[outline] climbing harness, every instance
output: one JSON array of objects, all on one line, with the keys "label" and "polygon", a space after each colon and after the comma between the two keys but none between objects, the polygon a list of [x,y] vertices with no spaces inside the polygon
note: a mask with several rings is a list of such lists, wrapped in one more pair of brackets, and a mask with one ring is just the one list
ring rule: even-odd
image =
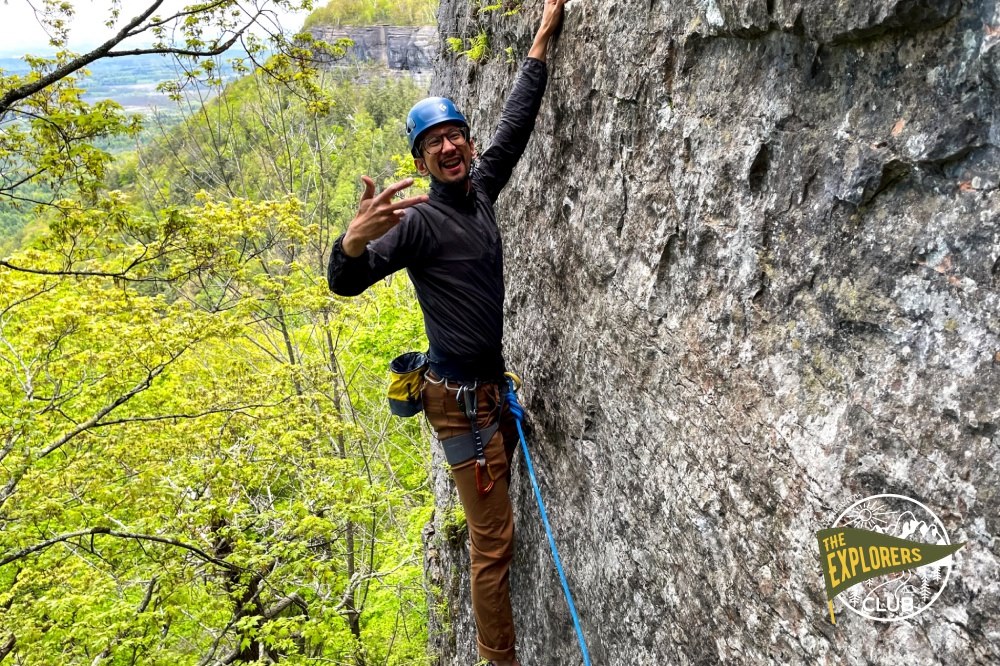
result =
[{"label": "climbing harness", "polygon": [[542,497],[522,427],[524,411],[517,398],[516,391],[522,383],[519,377],[513,373],[504,373],[507,378],[507,389],[506,398],[510,411],[514,417],[526,465],[555,564],[574,625],[583,657],[584,666],[591,666],[590,656],[570,589],[563,569],[554,537]]},{"label": "climbing harness", "polygon": [[463,383],[452,387],[446,378],[436,378],[432,375],[426,375],[425,381],[435,384],[443,384],[448,391],[455,391],[458,408],[469,419],[470,431],[440,441],[447,463],[453,467],[475,458],[475,474],[477,490],[482,496],[487,494],[494,488],[496,477],[485,455],[485,446],[493,437],[499,429],[499,420],[482,429],[478,425],[478,392],[481,387],[487,385],[479,382]]},{"label": "climbing harness", "polygon": [[[477,457],[474,433],[469,432],[440,441],[447,462],[450,466],[455,466]],[[481,440],[488,443],[500,427],[498,421],[480,431]]]},{"label": "climbing harness", "polygon": [[[478,425],[478,404],[477,390],[479,386],[478,382],[459,386],[456,397],[459,407],[470,421],[472,440],[474,445],[475,465],[475,476],[477,489],[480,495],[487,495],[495,484],[495,478],[485,455],[483,438]],[[483,474],[484,470],[489,478],[488,484],[483,485]]]},{"label": "climbing harness", "polygon": [[[495,477],[491,467],[486,458],[484,442],[488,442],[494,435],[499,427],[499,421],[480,431],[478,424],[478,401],[477,392],[480,386],[477,381],[458,386],[456,396],[459,408],[469,420],[471,432],[441,441],[449,465],[457,465],[475,457],[475,474],[477,490],[482,495],[488,494],[495,485]],[[397,416],[410,417],[422,411],[421,387],[429,364],[426,355],[420,352],[409,352],[396,357],[390,364],[391,379],[388,392],[390,411]],[[484,482],[484,472],[489,482]],[[427,381],[432,381],[428,376]]]}]

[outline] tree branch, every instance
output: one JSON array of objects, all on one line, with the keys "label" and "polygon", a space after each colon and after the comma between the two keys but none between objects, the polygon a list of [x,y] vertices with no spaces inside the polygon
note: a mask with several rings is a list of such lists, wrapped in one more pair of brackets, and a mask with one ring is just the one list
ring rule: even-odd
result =
[{"label": "tree branch", "polygon": [[[112,652],[128,634],[128,629],[123,629],[117,633],[114,639],[110,640],[108,644],[94,659],[91,663],[91,666],[96,666],[105,659],[111,656]],[[144,597],[136,611],[137,615],[143,613],[147,608],[152,599],[153,594],[158,580],[158,576],[153,576],[149,582]]]},{"label": "tree branch", "polygon": [[42,206],[51,206],[61,211],[68,210],[68,207],[59,206],[51,201],[41,201],[39,200],[12,194],[10,189],[4,187],[0,192],[0,196],[3,196],[14,201],[29,203]]},{"label": "tree branch", "polygon": [[205,561],[234,572],[240,571],[240,567],[224,560],[213,556],[201,549],[173,538],[111,530],[107,527],[96,527],[85,530],[61,535],[0,558],[0,567],[46,549],[54,545],[84,536],[104,535],[119,538],[155,542],[180,548],[189,551]]},{"label": "tree branch", "polygon": [[[56,283],[48,284],[43,283],[40,290],[10,303],[0,311],[0,320],[1,320],[12,310],[28,302],[53,290],[57,285]],[[0,324],[4,323],[0,321]]]},{"label": "tree branch", "polygon": [[[168,54],[177,55],[199,57],[206,57],[218,55],[223,53],[233,46],[237,40],[252,23],[252,21],[236,32],[230,39],[214,48],[207,50],[180,49],[175,47],[149,48],[133,49],[122,51],[115,51],[107,53],[104,57],[110,58],[151,54],[168,55]],[[259,12],[254,19],[259,16]]]},{"label": "tree branch", "polygon": [[12,633],[10,637],[4,644],[0,645],[0,662],[2,662],[6,657],[14,648],[16,644],[16,636]]},{"label": "tree branch", "polygon": [[37,458],[43,458],[60,448],[70,440],[81,433],[98,425],[103,417],[118,407],[127,402],[136,395],[150,388],[154,379],[165,370],[167,366],[179,357],[187,349],[186,345],[181,351],[171,356],[168,360],[149,371],[144,379],[131,389],[98,411],[94,416],[70,431],[42,450]]},{"label": "tree branch", "polygon": [[130,282],[157,282],[159,283],[172,281],[175,278],[161,278],[157,277],[141,278],[131,277],[127,275],[128,268],[120,272],[87,271],[65,270],[54,270],[38,269],[15,265],[5,260],[0,260],[0,266],[11,270],[38,275],[85,277],[103,277]]},{"label": "tree branch", "polygon": [[192,49],[168,46],[119,50],[113,50],[125,40],[164,24],[174,19],[210,11],[224,4],[223,0],[191,10],[180,12],[169,18],[142,25],[163,4],[163,0],[154,0],[147,9],[124,25],[115,35],[93,50],[76,58],[34,81],[8,91],[0,100],[0,117],[6,115],[16,103],[42,91],[46,88],[100,59],[150,54],[173,55],[197,57],[208,57],[222,54],[234,45],[239,38],[253,25],[257,22],[265,10],[259,10],[243,25],[234,31],[230,38],[212,48],[204,49]]},{"label": "tree branch", "polygon": [[195,419],[214,414],[225,413],[242,413],[243,410],[261,408],[277,407],[291,399],[290,396],[275,403],[248,404],[233,407],[212,409],[197,413],[187,414],[182,413],[140,417],[133,417],[104,421],[94,424],[94,428],[130,423],[153,422],[167,420],[184,419],[188,420]]},{"label": "tree branch", "polygon": [[[150,388],[154,379],[176,360],[189,348],[193,341],[147,372],[147,376],[130,390],[102,408],[88,420],[80,424],[56,440],[40,452],[34,460],[43,458],[60,448],[75,437],[99,424],[103,417],[130,400],[136,395]],[[0,493],[0,508],[14,493],[17,485],[30,468],[33,459],[30,459],[18,469],[11,473],[9,481]]]},{"label": "tree branch", "polygon": [[212,10],[224,4],[228,0],[218,0],[210,5],[201,5],[194,9],[187,10],[178,12],[171,16],[157,21],[152,21],[141,29],[129,34],[130,37],[138,34],[150,28],[162,26],[167,24],[179,18],[194,15],[206,11]]},{"label": "tree branch", "polygon": [[25,183],[39,176],[47,170],[42,168],[27,175],[15,182],[11,182],[11,179],[5,174],[1,175],[7,183],[0,186],[0,193],[10,190],[14,190]]},{"label": "tree branch", "polygon": [[12,105],[26,98],[43,90],[47,87],[107,55],[112,49],[129,36],[131,31],[152,15],[162,4],[163,0],[155,0],[143,13],[135,17],[110,39],[92,51],[71,61],[33,82],[8,91],[0,100],[0,116],[5,115]]},{"label": "tree branch", "polygon": [[290,595],[280,600],[271,607],[262,613],[262,617],[266,620],[271,620],[292,605],[296,605],[304,612],[308,611],[307,603],[297,592]]}]

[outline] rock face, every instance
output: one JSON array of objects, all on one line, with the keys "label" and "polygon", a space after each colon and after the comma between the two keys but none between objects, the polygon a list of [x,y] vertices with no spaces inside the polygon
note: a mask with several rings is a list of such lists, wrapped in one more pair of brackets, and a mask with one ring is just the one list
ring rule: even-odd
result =
[{"label": "rock face", "polygon": [[362,62],[372,62],[379,63],[391,70],[406,71],[417,78],[430,72],[439,46],[437,30],[433,27],[384,26],[363,27],[341,26],[314,27],[310,31],[315,38],[334,43],[341,39],[350,39],[354,44],[348,48],[345,59],[337,63],[341,65]]},{"label": "rock face", "polygon": [[[626,666],[694,663],[997,663],[1000,659],[1000,166],[1000,9],[994,0],[645,0],[570,1],[562,34],[549,52],[550,84],[534,138],[500,203],[508,276],[507,362],[526,378],[522,399],[531,414],[530,445],[595,665]],[[815,531],[828,527],[852,498],[897,493],[920,501],[940,516],[952,540],[965,542],[941,598],[910,621],[882,623],[856,616],[837,597],[837,625],[829,622]],[[437,64],[432,91],[456,97],[485,148],[516,70],[505,49],[523,58],[540,14],[540,0],[526,2],[517,16],[476,13],[465,0],[443,0],[438,18],[442,37],[488,34],[490,55],[476,63],[448,55]],[[521,659],[525,666],[570,666],[582,661],[522,464],[513,472],[519,543],[512,578]],[[475,663],[463,536],[440,509],[428,534],[429,570],[435,593],[433,640],[445,666]],[[435,465],[440,507],[454,505],[446,479]]]}]

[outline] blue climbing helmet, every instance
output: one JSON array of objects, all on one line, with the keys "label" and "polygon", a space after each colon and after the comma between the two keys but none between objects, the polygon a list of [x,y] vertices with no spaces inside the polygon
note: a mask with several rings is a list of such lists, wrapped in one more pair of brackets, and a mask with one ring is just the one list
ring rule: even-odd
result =
[{"label": "blue climbing helmet", "polygon": [[419,139],[425,131],[437,125],[447,122],[453,122],[468,127],[468,123],[465,117],[450,99],[442,97],[428,97],[416,103],[409,111],[406,122],[406,132],[409,143],[411,154],[417,158],[421,157],[419,146]]}]

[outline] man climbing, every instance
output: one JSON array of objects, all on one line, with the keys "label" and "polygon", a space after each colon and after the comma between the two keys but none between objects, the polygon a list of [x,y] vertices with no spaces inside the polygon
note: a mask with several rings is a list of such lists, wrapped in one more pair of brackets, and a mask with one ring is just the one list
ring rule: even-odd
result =
[{"label": "man climbing", "polygon": [[546,54],[549,41],[560,25],[566,0],[545,0],[542,18],[530,50],[504,109],[491,146],[478,159],[467,121],[450,99],[430,97],[416,104],[408,114],[406,131],[417,171],[432,178],[431,194],[395,200],[395,196],[413,183],[412,179],[400,180],[376,196],[374,182],[366,175],[359,212],[333,247],[328,276],[330,288],[339,295],[354,296],[388,274],[406,268],[415,287],[429,342],[429,364],[422,392],[424,411],[447,455],[469,527],[473,611],[477,626],[479,654],[496,666],[516,666],[514,625],[509,595],[509,567],[513,554],[513,516],[508,491],[510,462],[519,436],[503,396],[505,364],[502,353],[504,283],[502,249],[493,206],[530,139],[547,80]]}]

